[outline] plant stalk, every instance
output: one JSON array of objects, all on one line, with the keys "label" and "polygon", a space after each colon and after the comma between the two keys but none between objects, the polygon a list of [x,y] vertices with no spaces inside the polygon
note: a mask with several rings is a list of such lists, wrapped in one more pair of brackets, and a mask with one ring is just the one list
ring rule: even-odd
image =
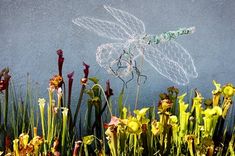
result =
[{"label": "plant stalk", "polygon": [[84,85],[82,85],[82,88],[81,88],[79,97],[78,102],[75,113],[74,118],[73,126],[77,125],[76,124],[78,114],[80,110],[80,108],[82,101],[83,95],[86,88],[86,86]]},{"label": "plant stalk", "polygon": [[4,127],[6,131],[7,127],[7,123],[8,119],[7,121],[8,115],[8,109],[9,97],[8,86],[5,91],[5,105],[4,118]]}]

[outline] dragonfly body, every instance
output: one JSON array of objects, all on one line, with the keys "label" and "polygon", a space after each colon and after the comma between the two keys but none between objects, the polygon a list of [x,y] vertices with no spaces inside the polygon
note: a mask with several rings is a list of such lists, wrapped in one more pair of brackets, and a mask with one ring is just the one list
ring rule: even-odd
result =
[{"label": "dragonfly body", "polygon": [[198,75],[192,59],[190,54],[178,43],[174,40],[179,36],[193,33],[195,28],[194,27],[184,28],[174,31],[170,31],[163,33],[159,35],[152,35],[146,34],[144,24],[141,20],[127,12],[114,8],[107,6],[103,6],[118,22],[116,23],[108,21],[86,17],[80,17],[72,21],[79,26],[94,32],[99,35],[108,38],[115,40],[117,42],[102,44],[97,48],[96,59],[99,65],[109,72],[119,77],[126,77],[130,75],[134,69],[136,71],[135,63],[138,57],[142,56],[146,62],[147,62],[159,73],[173,82],[180,85],[186,85],[189,81],[189,77],[196,78]]}]

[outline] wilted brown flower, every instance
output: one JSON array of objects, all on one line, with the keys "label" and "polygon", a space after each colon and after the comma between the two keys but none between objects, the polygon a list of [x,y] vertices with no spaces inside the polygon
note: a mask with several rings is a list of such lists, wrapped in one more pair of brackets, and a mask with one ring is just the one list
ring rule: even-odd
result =
[{"label": "wilted brown flower", "polygon": [[53,78],[50,79],[49,85],[50,89],[58,89],[60,86],[61,88],[61,86],[63,82],[63,78],[59,75],[54,75]]}]

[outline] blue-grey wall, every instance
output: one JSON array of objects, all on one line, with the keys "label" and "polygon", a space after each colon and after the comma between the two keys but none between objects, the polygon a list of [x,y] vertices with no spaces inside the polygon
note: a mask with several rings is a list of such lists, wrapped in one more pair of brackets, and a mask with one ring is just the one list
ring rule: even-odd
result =
[{"label": "blue-grey wall", "polygon": [[[18,86],[26,84],[26,73],[30,73],[32,80],[40,84],[40,94],[46,96],[46,92],[49,78],[53,75],[57,73],[57,61],[56,50],[60,48],[64,50],[65,63],[64,64],[64,75],[74,70],[75,74],[74,85],[73,100],[76,101],[79,90],[79,80],[82,76],[82,60],[91,65],[91,76],[96,76],[100,78],[103,85],[107,79],[110,79],[114,93],[118,94],[121,87],[121,81],[107,74],[106,71],[98,66],[95,60],[96,47],[101,44],[113,41],[98,36],[79,27],[72,23],[72,19],[82,16],[88,16],[112,21],[114,19],[107,13],[103,7],[104,4],[127,11],[139,18],[145,23],[147,33],[153,34],[157,34],[182,27],[195,26],[197,31],[192,35],[181,37],[177,39],[189,52],[193,58],[199,75],[197,79],[191,79],[187,86],[179,86],[179,88],[185,91],[189,89],[197,87],[205,97],[211,96],[211,91],[214,87],[211,82],[214,79],[223,84],[229,82],[235,84],[235,24],[235,0],[173,0],[132,0],[0,0],[0,67],[6,66],[10,67],[14,79]],[[159,74],[151,67],[144,63],[144,74],[148,76],[147,82],[141,86],[140,99],[140,105],[149,106],[156,102],[157,95],[168,87],[174,84]],[[127,91],[128,95],[127,104],[134,104],[136,88],[134,80],[128,87]]]}]

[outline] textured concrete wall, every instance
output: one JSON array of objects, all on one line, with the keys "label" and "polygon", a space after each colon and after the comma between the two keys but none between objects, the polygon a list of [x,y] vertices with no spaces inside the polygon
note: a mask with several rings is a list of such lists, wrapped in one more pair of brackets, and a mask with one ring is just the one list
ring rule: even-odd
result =
[{"label": "textured concrete wall", "polygon": [[[194,59],[195,65],[199,74],[198,79],[191,79],[187,86],[179,86],[179,88],[185,91],[196,87],[207,97],[211,96],[211,91],[214,87],[211,82],[214,79],[223,84],[229,82],[235,83],[235,56],[234,52],[235,46],[235,1],[233,0],[161,0],[54,0],[0,0],[0,67],[6,66],[10,67],[14,79],[18,86],[26,84],[26,73],[30,74],[33,81],[40,83],[40,94],[46,96],[46,89],[48,85],[48,80],[52,75],[57,73],[57,61],[56,50],[60,48],[64,50],[65,63],[64,64],[64,75],[74,70],[75,72],[74,94],[73,99],[75,105],[79,89],[79,80],[82,75],[82,60],[91,65],[91,76],[96,76],[100,78],[103,85],[107,79],[109,79],[116,95],[119,93],[121,86],[121,80],[108,75],[106,71],[98,66],[95,60],[96,49],[100,44],[114,41],[100,37],[73,24],[72,19],[82,16],[88,16],[113,21],[114,19],[107,13],[103,7],[104,4],[127,11],[139,18],[145,23],[147,33],[153,34],[157,34],[182,27],[195,26],[197,31],[192,35],[181,37],[177,39],[189,52]],[[147,106],[151,105],[156,102],[157,97],[160,92],[165,90],[165,88],[174,84],[156,72],[146,63],[144,63],[144,74],[148,76],[147,82],[141,86],[140,99],[140,105]],[[128,95],[127,103],[133,105],[136,91],[135,81],[129,84],[127,91]]]}]

